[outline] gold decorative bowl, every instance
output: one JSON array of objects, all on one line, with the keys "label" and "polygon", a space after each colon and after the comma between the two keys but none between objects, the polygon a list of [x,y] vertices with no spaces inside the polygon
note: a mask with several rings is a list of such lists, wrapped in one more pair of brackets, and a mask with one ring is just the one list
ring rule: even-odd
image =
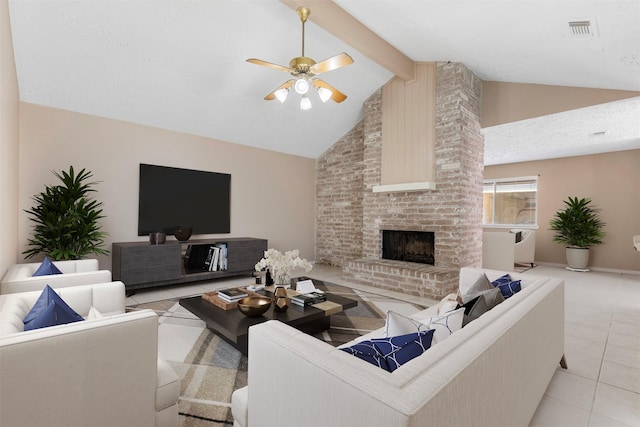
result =
[{"label": "gold decorative bowl", "polygon": [[271,299],[267,297],[257,296],[251,296],[240,299],[238,302],[238,308],[241,313],[248,317],[258,317],[265,313],[268,310],[272,303]]}]

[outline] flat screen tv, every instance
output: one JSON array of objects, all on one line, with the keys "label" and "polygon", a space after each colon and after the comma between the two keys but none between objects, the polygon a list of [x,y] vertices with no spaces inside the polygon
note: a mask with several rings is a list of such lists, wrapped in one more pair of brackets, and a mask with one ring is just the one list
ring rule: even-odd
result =
[{"label": "flat screen tv", "polygon": [[230,233],[230,197],[231,175],[228,174],[145,164],[140,164],[139,183],[139,204],[138,235],[142,236],[154,232],[162,232],[172,236],[177,226],[192,226],[192,234],[207,234]]}]

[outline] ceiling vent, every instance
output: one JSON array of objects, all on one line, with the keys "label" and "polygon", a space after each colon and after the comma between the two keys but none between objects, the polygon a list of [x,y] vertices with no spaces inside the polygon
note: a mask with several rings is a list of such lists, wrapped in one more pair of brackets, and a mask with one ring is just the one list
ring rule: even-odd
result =
[{"label": "ceiling vent", "polygon": [[581,38],[586,37],[597,37],[597,30],[594,19],[576,19],[568,22],[570,33],[572,36]]}]

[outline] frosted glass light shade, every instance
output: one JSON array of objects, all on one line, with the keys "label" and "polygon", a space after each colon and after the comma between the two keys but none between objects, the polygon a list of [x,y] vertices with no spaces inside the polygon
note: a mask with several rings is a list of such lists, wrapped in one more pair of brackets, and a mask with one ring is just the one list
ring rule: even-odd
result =
[{"label": "frosted glass light shade", "polygon": [[309,98],[305,96],[303,96],[300,102],[300,106],[301,110],[309,110],[313,107]]},{"label": "frosted glass light shade", "polygon": [[323,103],[325,103],[330,99],[333,94],[333,92],[327,88],[321,87],[317,90],[319,96]]},{"label": "frosted glass light shade", "polygon": [[278,89],[274,94],[277,100],[281,102],[282,103],[284,103],[287,98],[289,91],[289,89]]},{"label": "frosted glass light shade", "polygon": [[294,85],[294,89],[298,94],[303,95],[307,93],[309,89],[309,82],[304,78],[301,78],[297,79]]}]

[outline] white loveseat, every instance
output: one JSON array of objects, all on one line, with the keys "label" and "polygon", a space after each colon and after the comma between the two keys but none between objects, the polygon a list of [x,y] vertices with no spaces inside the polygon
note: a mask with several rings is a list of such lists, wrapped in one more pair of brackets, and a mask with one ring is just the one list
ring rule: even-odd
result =
[{"label": "white loveseat", "polygon": [[56,289],[61,298],[79,314],[86,318],[92,306],[104,317],[24,332],[22,320],[40,295],[41,291],[0,295],[0,426],[14,427],[25,426],[163,426],[176,426],[178,422],[179,377],[167,363],[157,357],[158,322],[157,315],[151,310],[125,313],[125,288],[122,281]]},{"label": "white loveseat", "polygon": [[[451,427],[468,426],[481,427],[510,426],[528,426],[564,352],[564,281],[511,274],[515,278],[522,278],[522,290],[416,358],[390,373],[284,324],[275,320],[251,327],[249,335],[248,386],[235,391],[232,397],[232,409],[235,427],[286,426],[417,426]],[[482,271],[463,267],[460,277],[461,290],[468,285],[468,279]],[[422,318],[435,312],[435,306],[415,315]],[[491,281],[503,274],[497,271],[486,271]]]},{"label": "white loveseat", "polygon": [[112,278],[111,272],[107,270],[99,270],[98,260],[94,259],[81,259],[83,260],[55,261],[53,263],[63,274],[39,276],[33,277],[33,275],[41,263],[30,263],[16,264],[10,267],[0,283],[0,294],[6,294],[42,290],[47,284],[53,288],[57,288],[111,282]]}]

